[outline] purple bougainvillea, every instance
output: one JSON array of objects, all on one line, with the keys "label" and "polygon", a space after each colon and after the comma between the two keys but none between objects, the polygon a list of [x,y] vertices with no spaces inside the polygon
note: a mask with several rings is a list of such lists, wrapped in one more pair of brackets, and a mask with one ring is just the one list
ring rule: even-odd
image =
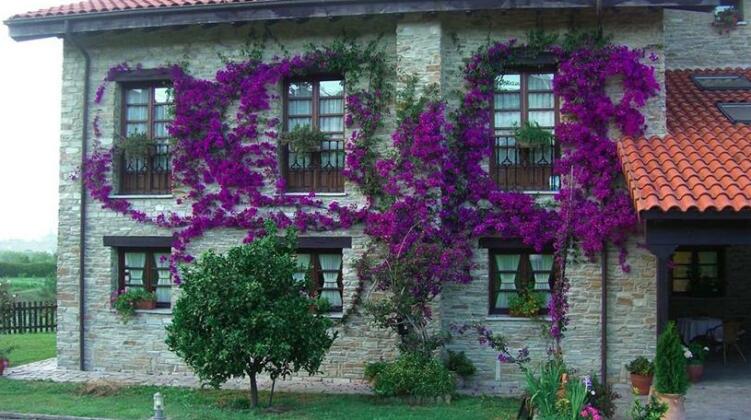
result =
[{"label": "purple bougainvillea", "polygon": [[[622,248],[636,221],[627,193],[616,184],[620,169],[614,141],[608,135],[612,126],[628,136],[642,135],[646,122],[639,109],[659,90],[653,68],[643,63],[644,52],[620,46],[582,48],[568,54],[556,46],[545,51],[557,57],[560,68],[554,79],[554,91],[561,98],[563,119],[554,132],[563,152],[553,171],[563,179],[554,208],[541,208],[531,195],[501,191],[482,164],[491,157],[494,139],[492,102],[494,79],[521,49],[514,41],[490,44],[469,59],[465,69],[466,91],[458,110],[448,113],[444,103],[432,101],[416,117],[403,119],[391,137],[393,153],[384,158],[375,152],[376,133],[390,98],[379,86],[347,91],[345,123],[352,131],[345,144],[345,176],[362,189],[368,199],[361,206],[345,206],[334,201],[327,204],[311,194],[307,196],[287,195],[278,165],[277,146],[279,119],[263,117],[277,98],[273,87],[286,78],[330,69],[354,53],[325,48],[267,63],[253,60],[225,65],[211,81],[194,78],[177,66],[170,67],[174,85],[175,113],[169,132],[175,140],[172,159],[173,182],[186,191],[177,203],[189,202],[188,212],[148,215],[134,208],[129,201],[111,198],[112,187],[108,182],[114,152],[98,146],[88,158],[83,179],[91,195],[105,207],[136,219],[176,230],[176,237],[171,266],[178,282],[177,263],[192,261],[186,250],[191,240],[214,228],[239,228],[247,231],[246,242],[263,233],[264,221],[271,219],[279,226],[321,231],[345,228],[363,222],[366,234],[384,246],[387,260],[410,255],[419,266],[410,272],[420,279],[412,292],[427,305],[445,282],[469,282],[474,239],[488,234],[517,238],[537,250],[554,243],[559,274],[550,304],[551,336],[558,342],[566,328],[568,280],[565,275],[566,251],[576,245],[587,257],[595,257],[608,241]],[[622,84],[622,94],[614,101],[605,88],[612,80]],[[110,69],[106,81],[132,68],[125,62]],[[96,103],[101,103],[106,83],[97,88]],[[228,115],[233,104],[239,104],[234,115]],[[361,53],[363,67],[370,59]],[[628,270],[622,253],[622,268]],[[95,134],[100,135],[97,117]]]}]

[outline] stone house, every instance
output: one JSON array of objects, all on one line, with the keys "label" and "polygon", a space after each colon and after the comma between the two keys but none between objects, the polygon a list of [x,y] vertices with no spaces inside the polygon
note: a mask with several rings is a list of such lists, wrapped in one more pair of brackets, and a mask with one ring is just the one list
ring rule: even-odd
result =
[{"label": "stone house", "polygon": [[[626,139],[618,144],[626,181],[640,216],[639,231],[628,243],[628,274],[619,269],[618,251],[610,246],[596,260],[569,267],[571,323],[563,343],[567,361],[577,369],[606,375],[609,381],[625,380],[624,364],[637,355],[653,356],[657,333],[669,319],[691,315],[693,307],[706,304],[719,317],[748,312],[751,292],[741,274],[751,266],[751,181],[749,111],[743,108],[729,110],[731,122],[714,103],[751,101],[748,85],[713,91],[694,84],[693,75],[727,76],[742,84],[751,80],[750,70],[705,70],[711,68],[748,66],[750,29],[741,22],[725,35],[712,27],[717,0],[547,1],[507,2],[339,1],[113,1],[105,3],[89,1],[14,16],[5,22],[13,38],[20,41],[53,36],[64,38],[58,269],[58,365],[70,369],[160,373],[183,372],[187,369],[164,345],[164,329],[178,293],[160,256],[170,253],[171,230],[137,222],[108,210],[86,195],[81,180],[73,177],[96,136],[92,122],[98,115],[101,144],[110,146],[121,135],[141,130],[157,141],[166,137],[169,79],[151,70],[169,63],[186,63],[194,76],[211,79],[227,57],[240,58],[248,40],[261,33],[271,40],[264,45],[263,59],[302,51],[307,44],[328,44],[344,33],[360,42],[378,39],[386,52],[394,84],[400,89],[412,75],[424,86],[434,84],[455,108],[451,93],[462,88],[461,62],[489,40],[523,39],[532,28],[561,34],[571,28],[602,26],[615,42],[658,55],[655,67],[661,92],[645,106],[648,128],[645,139]],[[511,347],[529,345],[533,357],[542,357],[550,343],[539,332],[544,321],[508,316],[504,276],[525,277],[544,291],[551,276],[552,257],[521,246],[517,240],[492,237],[477,240],[471,284],[447,286],[438,303],[434,319],[443,326],[475,320],[508,337]],[[322,377],[345,381],[361,380],[365,363],[395,357],[395,336],[370,324],[367,317],[353,307],[358,282],[354,264],[369,243],[360,226],[349,229],[301,236],[300,253],[311,262],[322,290],[336,304],[333,313],[340,334],[324,363]],[[338,140],[351,135],[344,122],[342,74],[331,77],[285,82],[269,113],[294,126],[296,117],[313,121]],[[147,162],[125,161],[110,174],[116,188],[112,197],[127,199],[144,212],[184,211],[189,203],[176,201],[185,191],[169,182],[169,150],[166,142]],[[312,158],[312,167],[288,155],[285,171],[289,194],[305,194],[313,188],[319,199],[349,204],[365,201],[350,181],[339,176],[342,141],[332,141],[328,150]],[[501,187],[523,190],[544,200],[554,194],[558,184],[551,170],[554,152],[543,153],[523,168],[518,160],[493,159],[488,165]],[[465,351],[479,370],[469,386],[485,392],[514,393],[522,384],[517,368],[497,362],[496,354],[470,337],[457,337],[448,348]],[[528,96],[512,112],[518,122],[533,119],[552,127],[559,117],[550,82],[554,69],[510,75]],[[158,308],[138,312],[136,319],[124,326],[109,305],[112,292],[126,285],[141,285],[157,292]],[[191,251],[222,250],[242,242],[244,231],[221,229],[209,231],[191,244]],[[114,81],[114,88],[97,104],[94,91],[113,65],[138,62],[141,69]],[[692,296],[685,272],[698,266],[723,286],[709,295]],[[392,112],[379,133],[386,137],[396,126]],[[751,8],[751,1],[735,2],[738,10]],[[509,145],[495,143],[508,156]],[[674,267],[686,266],[683,277]]]}]

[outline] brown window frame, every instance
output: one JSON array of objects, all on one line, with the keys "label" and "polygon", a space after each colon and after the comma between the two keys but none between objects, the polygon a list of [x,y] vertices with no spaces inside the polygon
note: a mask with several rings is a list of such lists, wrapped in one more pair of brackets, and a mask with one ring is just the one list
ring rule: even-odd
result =
[{"label": "brown window frame", "polygon": [[[671,256],[669,269],[670,289],[671,296],[676,297],[717,298],[726,297],[727,280],[725,276],[725,255],[724,248],[720,247],[696,246],[692,247],[678,247],[675,252],[691,252],[691,260],[690,264],[678,264],[674,263]],[[698,268],[702,265],[715,265],[713,264],[700,264],[698,260],[698,252],[717,252],[717,279],[720,287],[716,293],[701,293],[689,291],[685,292],[679,291],[675,291],[674,282],[677,278],[674,278],[674,269],[676,265],[689,265],[688,279],[690,287],[692,273],[698,273]]]},{"label": "brown window frame", "polygon": [[[123,138],[127,137],[127,129],[128,123],[146,124],[148,139],[155,139],[155,123],[170,123],[173,119],[155,119],[155,106],[169,104],[169,102],[155,102],[155,88],[172,87],[171,81],[163,79],[156,80],[133,82],[120,82],[121,100],[120,134]],[[155,149],[146,160],[146,170],[141,173],[126,171],[127,161],[125,154],[121,152],[118,157],[119,179],[118,193],[124,195],[166,195],[171,193],[171,152],[169,142],[162,146],[168,151],[159,155]],[[149,89],[149,97],[147,107],[147,120],[128,120],[127,115],[128,107],[127,92],[133,89]],[[159,171],[155,169],[157,158],[167,154],[167,171]]]},{"label": "brown window frame", "polygon": [[[520,274],[528,276],[526,282],[532,281],[534,284],[534,272],[529,259],[529,255],[534,254],[545,254],[549,255],[553,254],[552,250],[545,250],[539,253],[529,249],[490,248],[488,251],[489,274],[488,313],[491,315],[505,315],[509,314],[509,308],[496,308],[497,294],[499,288],[497,284],[498,280],[498,274],[502,273],[496,268],[495,255],[520,255],[520,260],[516,271],[518,283]],[[555,260],[550,271],[548,282],[549,290],[552,292],[555,276],[557,270]],[[540,308],[539,315],[546,315],[549,313],[547,306]]]},{"label": "brown window frame", "polygon": [[[161,253],[171,253],[171,248],[133,247],[121,247],[117,249],[118,257],[118,290],[123,290],[130,287],[141,287],[150,292],[155,293],[157,288],[172,288],[172,282],[168,285],[159,285],[156,275],[158,271],[155,264],[154,254]],[[125,281],[125,273],[128,268],[125,263],[125,253],[145,253],[145,259],[143,286],[137,285],[131,285]],[[157,302],[156,308],[170,308],[171,304],[163,302]]]},{"label": "brown window frame", "polygon": [[[495,111],[514,111],[510,109],[498,109],[495,105],[495,100],[493,96],[492,109],[493,145],[490,166],[490,174],[498,186],[505,190],[516,191],[554,191],[560,189],[560,182],[554,174],[552,170],[555,160],[560,157],[560,148],[558,143],[551,144],[550,162],[545,161],[544,157],[538,158],[537,162],[530,162],[529,154],[540,153],[530,149],[513,146],[515,163],[499,164],[499,150],[513,147],[508,144],[513,137],[513,127],[495,127]],[[520,78],[520,105],[519,109],[520,117],[519,126],[522,126],[529,121],[529,113],[536,111],[554,111],[554,123],[553,130],[560,122],[560,100],[553,90],[529,90],[529,75],[550,74],[556,75],[557,68],[547,66],[540,68],[513,67],[495,77],[518,74]],[[529,108],[529,94],[535,93],[552,93],[554,100],[554,108]],[[494,78],[493,83],[493,95],[505,92],[496,89],[496,83]],[[507,146],[499,146],[498,141],[505,138]]]},{"label": "brown window frame", "polygon": [[[323,287],[324,283],[323,270],[320,265],[319,254],[337,254],[342,256],[342,262],[339,269],[337,281],[337,290],[343,301],[344,297],[343,282],[343,274],[344,262],[342,249],[337,249],[329,248],[325,249],[311,248],[300,248],[296,250],[296,254],[308,254],[311,258],[311,265],[308,270],[309,278],[312,284],[316,285],[316,290],[308,290],[310,297],[317,298],[324,291]],[[342,312],[344,306],[329,306],[329,313],[337,313]]]},{"label": "brown window frame", "polygon": [[[286,191],[295,193],[310,192],[337,193],[344,192],[344,182],[343,167],[332,170],[321,169],[321,151],[311,152],[311,160],[309,168],[297,171],[289,168],[290,151],[288,145],[283,145],[281,150],[282,160],[282,174],[286,184]],[[343,76],[329,74],[314,77],[292,78],[284,81],[282,98],[283,110],[283,129],[286,133],[289,129],[289,120],[291,116],[288,110],[290,100],[298,100],[302,98],[290,99],[289,94],[290,85],[296,83],[312,83],[312,92],[310,97],[311,105],[311,127],[318,129],[320,117],[331,117],[342,116],[342,131],[331,134],[341,134],[341,151],[344,152],[345,134],[344,122],[346,111],[344,107],[341,114],[320,114],[320,83],[327,81],[341,81],[344,86],[344,90],[341,96],[332,96],[326,98],[346,100],[346,82]],[[303,179],[302,183],[298,181],[291,173],[300,172]],[[310,183],[303,180],[310,176]],[[297,117],[308,115],[296,114]]]}]

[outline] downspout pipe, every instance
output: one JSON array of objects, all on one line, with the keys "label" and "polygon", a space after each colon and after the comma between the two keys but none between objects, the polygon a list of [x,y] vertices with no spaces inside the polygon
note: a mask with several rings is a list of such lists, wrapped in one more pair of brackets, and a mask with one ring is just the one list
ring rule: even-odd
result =
[{"label": "downspout pipe", "polygon": [[91,62],[90,57],[87,51],[75,38],[71,33],[69,20],[65,20],[65,40],[69,42],[79,50],[84,59],[83,93],[82,98],[83,102],[82,119],[81,150],[81,158],[80,169],[81,173],[80,198],[79,255],[79,368],[81,371],[85,371],[85,338],[84,334],[85,328],[85,265],[86,211],[86,205],[87,193],[84,181],[84,176],[86,169],[87,145],[88,141],[89,107],[90,75]]},{"label": "downspout pipe", "polygon": [[601,366],[600,371],[600,379],[602,384],[607,384],[607,312],[608,302],[607,298],[608,270],[608,252],[607,243],[605,243],[602,248],[601,255],[601,311],[600,316],[601,320],[600,327],[601,340],[600,347]]}]

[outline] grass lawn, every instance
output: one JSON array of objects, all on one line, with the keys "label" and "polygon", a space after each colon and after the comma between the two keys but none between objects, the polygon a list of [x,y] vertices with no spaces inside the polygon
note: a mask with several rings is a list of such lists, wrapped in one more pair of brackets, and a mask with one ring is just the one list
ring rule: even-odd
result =
[{"label": "grass lawn", "polygon": [[17,301],[41,301],[46,300],[43,292],[45,280],[44,278],[3,278],[0,279],[3,283],[8,282],[10,286],[9,290],[11,294],[15,295]]},{"label": "grass lawn", "polygon": [[[248,409],[246,393],[240,391],[206,390],[166,387],[125,387],[103,396],[95,391],[83,392],[84,385],[67,383],[33,382],[0,378],[0,410],[44,414],[87,416],[102,416],[110,418],[141,419],[151,417],[152,397],[155,392],[161,392],[165,399],[165,412],[169,418],[182,419],[231,419],[268,418],[372,420],[381,419],[515,419],[518,401],[513,399],[482,397],[457,397],[451,404],[412,406],[403,403],[381,400],[373,396],[317,394],[274,393],[274,412],[263,409],[253,411]],[[264,405],[269,394],[261,393],[261,399]]]},{"label": "grass lawn", "polygon": [[0,348],[4,348],[11,346],[16,347],[10,354],[10,365],[14,366],[55,357],[56,351],[56,346],[55,333],[30,333],[28,334],[0,334]]}]

